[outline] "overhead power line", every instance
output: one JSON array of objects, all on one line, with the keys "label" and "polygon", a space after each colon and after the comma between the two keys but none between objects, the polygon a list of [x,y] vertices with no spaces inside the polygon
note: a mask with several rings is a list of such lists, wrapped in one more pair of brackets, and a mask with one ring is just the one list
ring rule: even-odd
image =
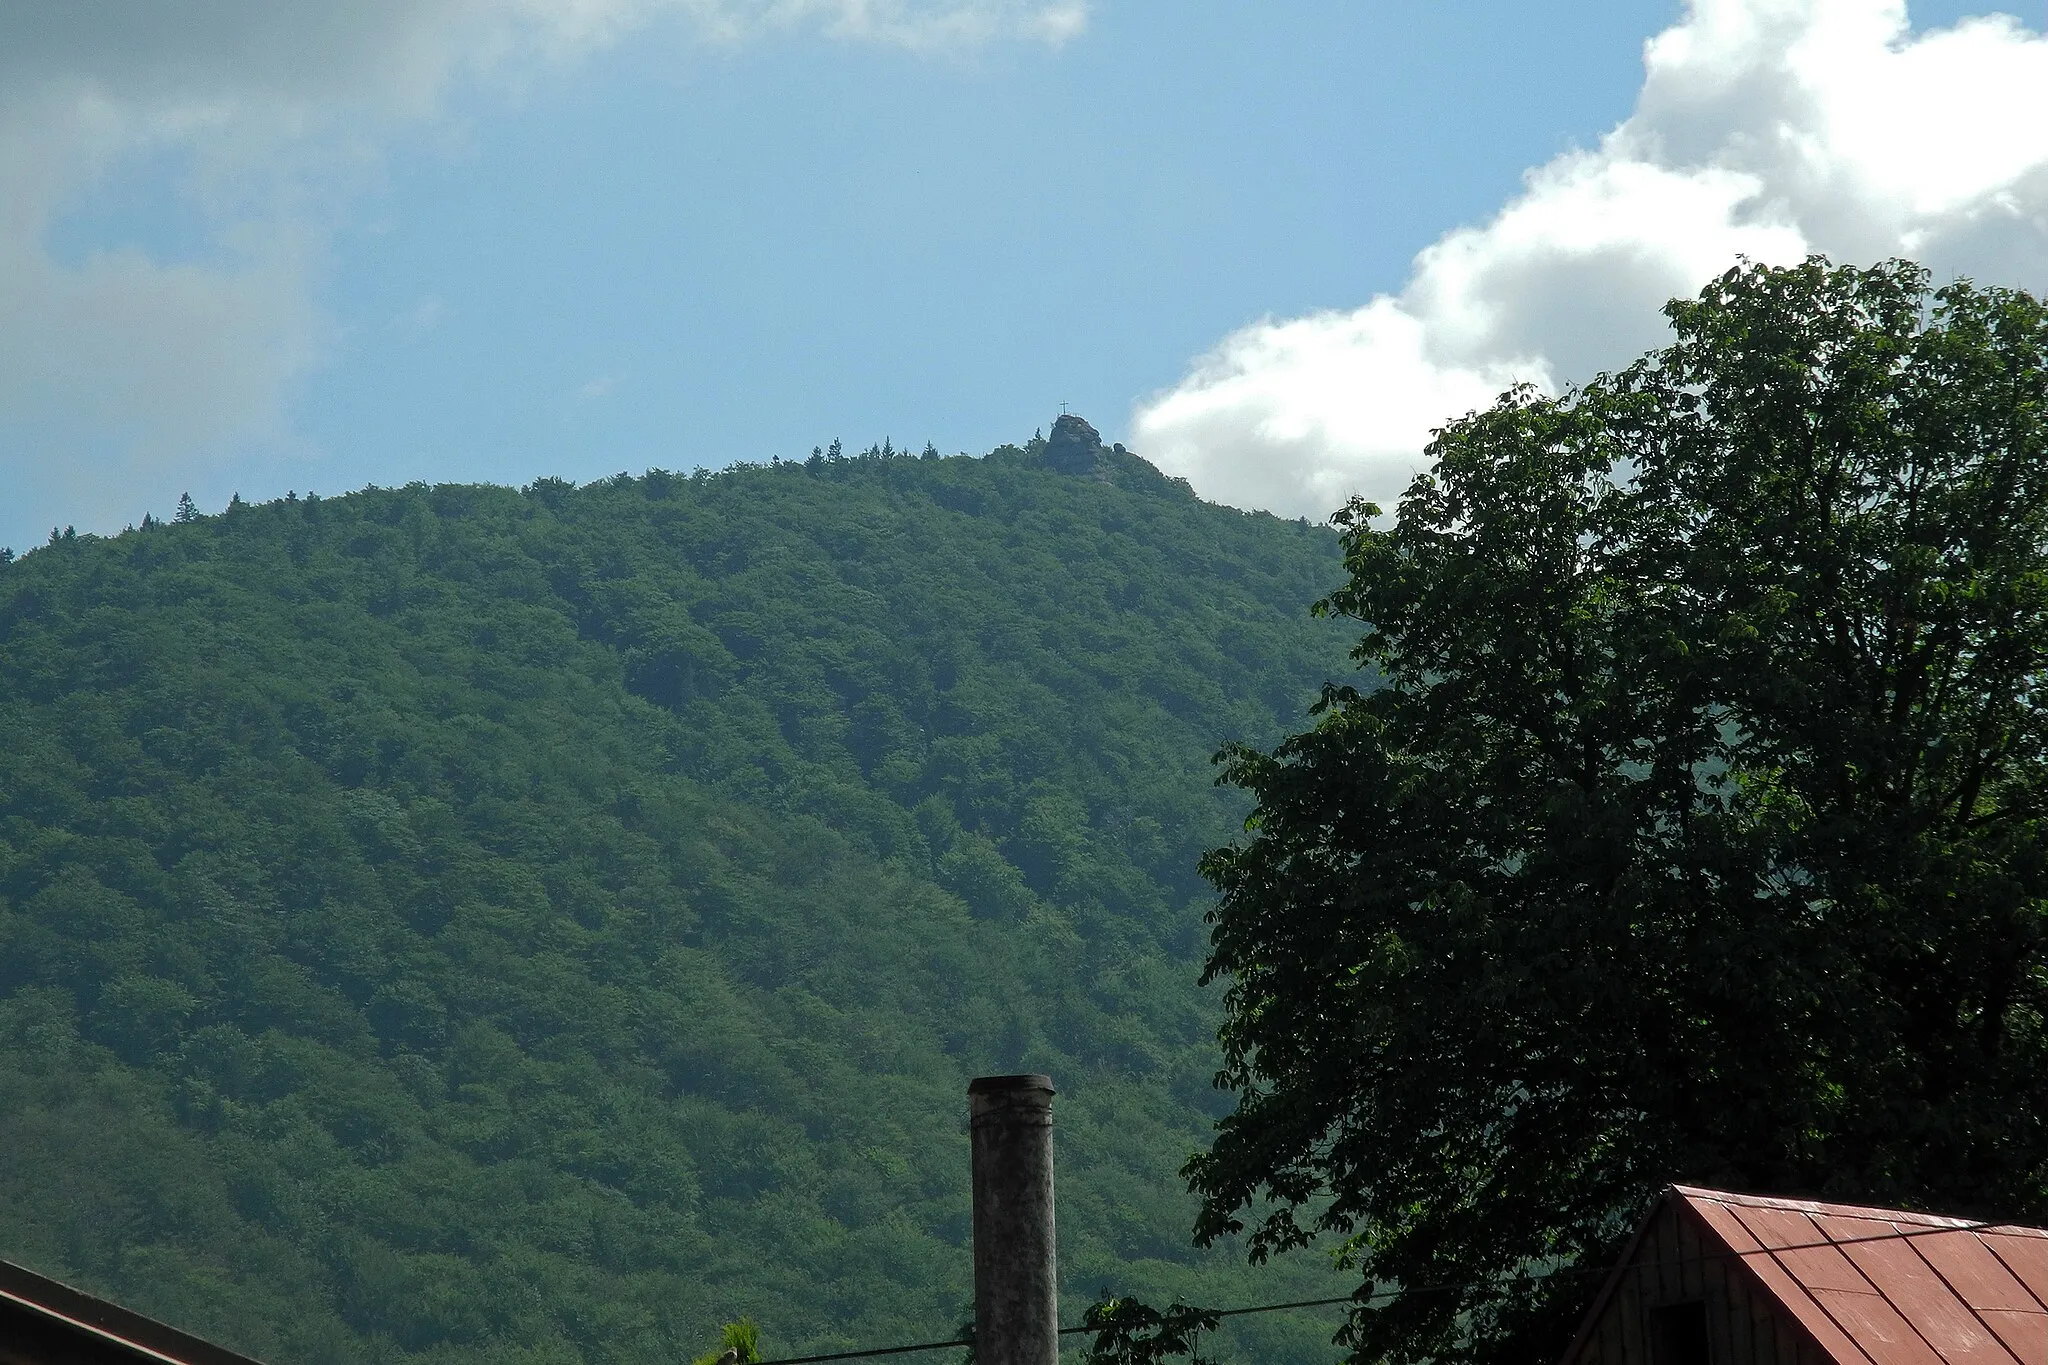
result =
[{"label": "overhead power line", "polygon": [[[957,1339],[788,1358],[764,1362],[760,1365],[819,1365],[829,1362],[968,1346],[973,1342],[965,1337]],[[1354,1295],[1333,1297],[1210,1311],[1217,1317],[1228,1317],[1269,1312],[1352,1303],[1361,1301]],[[1062,1336],[1099,1331],[1086,1325],[1071,1325],[1057,1329]]]},{"label": "overhead power line", "polygon": [[[1830,1249],[1958,1232],[2035,1230],[2008,1223],[1965,1222],[1956,1224],[1898,1229],[1883,1233],[1751,1249],[1708,1252],[1678,1258],[1679,1264],[1696,1264],[1711,1260],[1734,1259],[1793,1251]],[[1410,1295],[1485,1288],[1489,1282],[1473,1281],[1394,1287],[1365,1294],[1204,1311],[1218,1318],[1345,1304],[1367,1305]],[[763,1361],[759,1365],[807,1365],[971,1346],[972,1340],[964,1337],[951,1340],[891,1346]],[[1534,1282],[1573,1276],[1608,1275],[1614,1267],[1605,1265],[1590,1267],[1561,1267],[1527,1277]],[[1058,1328],[1062,1336],[1098,1331],[1082,1324]]]},{"label": "overhead power line", "polygon": [[894,1346],[797,1357],[762,1363],[760,1365],[815,1365],[819,1362],[827,1362],[891,1355],[972,1345],[970,1339],[960,1338],[946,1341]]}]

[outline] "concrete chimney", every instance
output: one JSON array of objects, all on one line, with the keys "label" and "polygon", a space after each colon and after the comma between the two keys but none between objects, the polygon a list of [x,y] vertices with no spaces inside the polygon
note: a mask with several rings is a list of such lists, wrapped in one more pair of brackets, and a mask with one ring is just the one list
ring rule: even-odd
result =
[{"label": "concrete chimney", "polygon": [[1051,1102],[1055,1092],[1048,1075],[1027,1074],[977,1078],[969,1086],[972,1157],[973,1241],[975,1292],[975,1354],[977,1365],[1059,1365]]}]

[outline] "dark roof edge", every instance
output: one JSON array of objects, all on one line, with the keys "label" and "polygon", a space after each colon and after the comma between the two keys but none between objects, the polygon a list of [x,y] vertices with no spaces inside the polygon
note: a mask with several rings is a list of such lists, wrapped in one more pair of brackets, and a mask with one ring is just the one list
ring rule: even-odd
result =
[{"label": "dark roof edge", "polygon": [[250,1358],[7,1261],[0,1260],[0,1302],[10,1302],[54,1322],[135,1349],[140,1353],[187,1365],[260,1365]]},{"label": "dark roof edge", "polygon": [[[1803,1339],[1822,1360],[1839,1360],[1839,1354],[1827,1346],[1797,1306],[1788,1300],[1759,1269],[1759,1264],[1772,1265],[1804,1293],[1806,1287],[1778,1264],[1774,1253],[1759,1242],[1759,1252],[1747,1252],[1731,1244],[1723,1233],[1712,1225],[1693,1201],[1702,1197],[1727,1205],[1726,1192],[1696,1187],[1674,1186],[1667,1192],[1679,1208],[1679,1216],[1691,1218],[1702,1236],[1721,1245],[1753,1292],[1759,1294],[1776,1309],[1780,1322],[1789,1323],[1794,1333]],[[1834,1322],[1825,1307],[1816,1301],[1812,1306],[1862,1355],[1861,1344]]]},{"label": "dark roof edge", "polygon": [[1676,1186],[1667,1185],[1653,1201],[1623,1249],[1614,1262],[1594,1301],[1585,1314],[1573,1339],[1559,1359],[1559,1365],[1568,1365],[1575,1359],[1594,1329],[1618,1286],[1648,1228],[1669,1201],[1675,1198]]}]

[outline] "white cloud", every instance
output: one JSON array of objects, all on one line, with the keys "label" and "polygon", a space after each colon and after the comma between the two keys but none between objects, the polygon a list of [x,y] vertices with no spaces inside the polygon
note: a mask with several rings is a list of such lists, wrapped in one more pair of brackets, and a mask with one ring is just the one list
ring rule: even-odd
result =
[{"label": "white cloud", "polygon": [[1484,226],[1453,231],[1419,254],[1405,288],[1352,311],[1260,322],[1228,337],[1171,390],[1139,404],[1132,442],[1155,462],[1223,501],[1320,518],[1355,492],[1391,505],[1419,465],[1429,431],[1522,379],[1553,388],[1626,362],[1664,336],[1660,304],[1693,291],[1740,256],[1778,264],[1818,251],[1855,263],[1905,254],[1937,271],[2039,289],[2048,285],[2048,40],[1999,15],[1915,36],[1900,0],[1693,0],[1683,20],[1645,45],[1646,76],[1633,114],[1591,150],[1569,153],[1527,174],[1524,190]]},{"label": "white cloud", "polygon": [[[461,81],[513,79],[580,56],[666,17],[716,41],[740,41],[798,29],[927,51],[1008,39],[1061,43],[1083,27],[1086,0],[354,0],[330,4],[280,4],[273,0],[0,0],[0,482],[66,506],[66,518],[104,526],[161,501],[165,482],[256,446],[289,446],[288,400],[329,339],[315,292],[336,207],[375,174],[376,148],[400,128],[436,118],[447,90]],[[67,212],[95,188],[169,164],[181,169],[180,191],[205,228],[203,246],[175,256],[136,245],[66,254],[52,247]],[[417,336],[440,321],[441,303],[429,298],[396,325]]]}]

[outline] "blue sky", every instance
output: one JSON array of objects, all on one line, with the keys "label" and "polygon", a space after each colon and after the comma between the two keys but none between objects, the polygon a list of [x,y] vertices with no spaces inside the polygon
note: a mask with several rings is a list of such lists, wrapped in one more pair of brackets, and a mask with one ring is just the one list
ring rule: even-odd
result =
[{"label": "blue sky", "polygon": [[[742,25],[739,36],[706,37],[708,2],[648,12],[523,55],[454,19],[433,32],[256,33],[240,66],[214,66],[148,34],[44,33],[35,5],[0,6],[0,41],[53,95],[0,108],[0,169],[17,187],[15,238],[0,226],[0,299],[18,276],[0,356],[19,376],[0,392],[0,543],[26,549],[59,523],[110,532],[190,490],[201,505],[420,479],[512,482],[798,455],[835,437],[978,452],[1047,424],[1063,402],[1147,453],[1146,434],[1206,492],[1290,511],[1332,507],[1401,431],[1357,437],[1268,361],[1236,359],[1220,381],[1190,375],[1194,359],[1235,338],[1253,351],[1297,320],[1401,295],[1424,248],[1528,198],[1528,172],[1600,146],[1645,91],[1644,40],[1689,21],[1678,3],[1092,3],[1062,40],[997,30],[968,41],[848,34],[828,19]],[[1488,385],[1506,370],[1576,353],[1566,343],[1456,363]],[[1969,188],[1979,195],[2039,167],[2029,141]],[[1914,30],[1940,29],[1987,6],[1915,5]],[[226,0],[208,7],[229,36],[262,24]],[[1842,8],[1849,0],[1715,0],[1725,7]],[[1995,38],[2031,62],[2033,30],[2008,23]]]},{"label": "blue sky", "polygon": [[[1015,43],[939,58],[807,37],[710,53],[655,39],[622,46],[503,112],[480,113],[460,151],[415,146],[395,158],[380,214],[343,238],[333,297],[355,343],[311,387],[305,420],[324,447],[386,477],[523,478],[544,469],[579,474],[799,453],[839,435],[979,451],[1045,424],[1063,400],[1118,436],[1139,393],[1170,385],[1197,351],[1262,314],[1350,303],[1398,283],[1412,254],[1446,226],[1490,210],[1530,164],[1616,120],[1636,85],[1641,37],[1666,17],[1663,4],[1526,10],[1428,5],[1184,6],[1164,3],[1097,8],[1085,33],[1056,50]],[[389,321],[424,307],[440,324],[408,338]]]}]

